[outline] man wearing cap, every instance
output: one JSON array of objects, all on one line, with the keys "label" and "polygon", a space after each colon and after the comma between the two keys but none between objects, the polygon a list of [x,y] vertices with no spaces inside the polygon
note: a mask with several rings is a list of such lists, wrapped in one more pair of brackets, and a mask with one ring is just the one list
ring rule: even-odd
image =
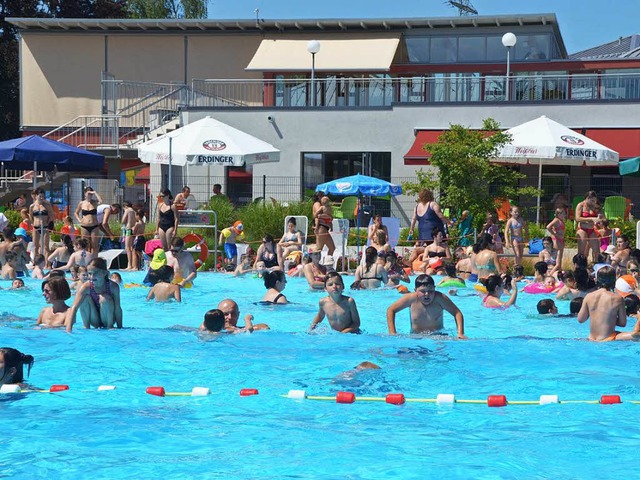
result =
[{"label": "man wearing cap", "polygon": [[235,266],[237,262],[237,249],[236,242],[245,239],[245,234],[243,230],[243,225],[241,221],[236,221],[233,225],[221,231],[219,240],[219,244],[224,244],[225,257],[225,264]]},{"label": "man wearing cap", "polygon": [[584,323],[586,319],[590,321],[590,329],[589,340],[602,342],[616,340],[640,340],[640,321],[636,323],[632,332],[618,332],[615,327],[625,327],[627,322],[624,299],[613,291],[616,286],[616,276],[615,269],[609,265],[599,269],[597,275],[597,284],[599,288],[595,292],[588,293],[585,297],[577,318],[580,323]]}]

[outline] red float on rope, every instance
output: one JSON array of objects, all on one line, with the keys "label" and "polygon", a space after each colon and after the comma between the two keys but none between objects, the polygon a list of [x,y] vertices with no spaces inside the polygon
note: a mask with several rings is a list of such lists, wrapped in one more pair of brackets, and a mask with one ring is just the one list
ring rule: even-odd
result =
[{"label": "red float on rope", "polygon": [[247,396],[258,395],[259,393],[257,389],[246,388],[240,390],[240,396]]},{"label": "red float on rope", "polygon": [[618,404],[622,403],[621,401],[621,397],[618,395],[602,395],[600,401],[601,404]]},{"label": "red float on rope", "polygon": [[336,394],[336,403],[354,403],[355,401],[355,394],[351,392],[345,392],[341,391]]},{"label": "red float on rope", "polygon": [[396,393],[392,394],[387,394],[385,399],[386,403],[397,405],[401,405],[405,403],[405,398],[404,394],[400,393]]},{"label": "red float on rope", "polygon": [[487,405],[490,407],[503,407],[507,405],[507,399],[505,395],[489,395],[487,399]]},{"label": "red float on rope", "polygon": [[52,385],[49,390],[51,392],[58,392],[62,391],[69,390],[69,386],[67,385]]},{"label": "red float on rope", "polygon": [[165,396],[165,391],[164,387],[160,386],[150,386],[152,387],[147,387],[146,392],[148,394],[163,397]]}]

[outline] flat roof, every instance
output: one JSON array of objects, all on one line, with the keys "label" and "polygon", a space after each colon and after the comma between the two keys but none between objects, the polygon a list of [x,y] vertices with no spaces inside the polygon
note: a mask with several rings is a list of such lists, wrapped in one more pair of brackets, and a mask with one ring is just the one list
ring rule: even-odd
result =
[{"label": "flat roof", "polygon": [[444,29],[494,27],[514,27],[552,25],[559,33],[557,19],[554,13],[539,14],[508,15],[494,16],[465,16],[443,17],[402,18],[296,19],[265,20],[247,19],[230,20],[200,19],[68,19],[46,18],[23,18],[9,17],[6,21],[23,30],[70,31],[185,31],[253,32],[318,31],[351,31],[426,29]]}]

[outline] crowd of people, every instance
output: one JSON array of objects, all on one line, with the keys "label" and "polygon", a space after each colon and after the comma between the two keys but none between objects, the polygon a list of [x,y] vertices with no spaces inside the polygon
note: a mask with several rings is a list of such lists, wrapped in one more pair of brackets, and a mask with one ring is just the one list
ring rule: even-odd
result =
[{"label": "crowd of people", "polygon": [[[528,229],[518,207],[512,207],[502,233],[491,211],[476,243],[466,246],[460,237],[452,254],[446,228],[451,225],[429,191],[422,191],[410,226],[410,236],[417,224],[419,237],[407,262],[389,245],[389,233],[380,216],[375,216],[367,232],[369,242],[351,285],[351,290],[393,288],[404,294],[386,308],[388,334],[397,335],[396,315],[408,308],[411,334],[444,334],[444,312],[453,316],[458,339],[466,339],[463,313],[451,298],[477,295],[479,307],[504,310],[516,304],[519,293],[556,295],[539,301],[536,309],[540,315],[573,316],[580,322],[590,321],[590,341],[640,340],[640,320],[628,332],[617,329],[626,326],[628,317],[639,315],[640,250],[632,248],[626,235],[618,235],[614,243],[604,242],[598,231],[608,227],[594,192],[589,192],[576,208],[578,252],[573,258],[573,269],[563,269],[566,209],[558,208],[547,228],[551,235],[543,239],[532,280],[524,277],[522,263]],[[120,299],[121,276],[110,273],[105,260],[97,256],[100,234],[114,235],[105,225],[109,217],[122,214],[122,223],[130,270],[138,270],[144,245],[144,212],[134,211],[130,203],[105,205],[98,194],[88,187],[74,214],[81,228],[77,231],[70,220],[67,233],[62,235],[62,245],[51,252],[47,250],[53,212],[40,189],[33,190],[33,204],[22,209],[23,221],[18,229],[5,228],[0,246],[1,278],[15,280],[11,288],[25,288],[20,278],[31,264],[31,277],[43,279],[41,289],[46,305],[38,315],[37,326],[65,328],[72,331],[79,313],[85,328],[122,328],[124,315]],[[290,303],[284,293],[289,277],[304,277],[312,290],[325,290],[309,329],[313,331],[326,317],[331,329],[344,333],[361,333],[361,320],[354,297],[346,295],[344,276],[335,271],[330,235],[331,207],[323,194],[314,199],[313,217],[316,244],[305,253],[295,217],[289,217],[285,233],[278,241],[266,233],[255,254],[251,248],[237,262],[237,244],[245,238],[242,221],[222,230],[220,237],[231,275],[254,275],[264,282],[265,292],[261,304],[274,305]],[[179,227],[176,203],[186,203],[191,193],[186,186],[175,203],[168,189],[161,193],[158,204],[157,245],[144,282],[149,286],[147,300],[180,302],[185,289],[192,288],[198,272],[191,252],[185,252],[183,239],[175,235]],[[251,315],[245,315],[245,325],[238,325],[239,307],[233,299],[223,299],[216,308],[205,313],[199,331],[236,333],[270,329],[267,324],[255,324]],[[31,357],[0,348],[0,382],[22,381],[22,364],[32,365]],[[513,268],[505,268],[499,257],[505,247],[513,249]],[[560,315],[555,301],[570,301],[570,314]],[[411,292],[407,286],[410,274],[417,275]],[[28,233],[32,233],[33,252],[27,252]],[[64,276],[67,271],[73,272],[70,281]],[[470,219],[468,211],[460,221]]]}]

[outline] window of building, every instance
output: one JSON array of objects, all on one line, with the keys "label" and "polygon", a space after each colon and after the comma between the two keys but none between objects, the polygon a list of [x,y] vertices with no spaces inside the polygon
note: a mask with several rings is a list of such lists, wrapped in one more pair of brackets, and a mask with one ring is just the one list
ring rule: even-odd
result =
[{"label": "window of building", "polygon": [[431,40],[430,55],[431,63],[455,63],[458,61],[457,50],[457,37],[432,37]]},{"label": "window of building", "polygon": [[406,36],[405,41],[409,62],[414,63],[423,64],[430,63],[430,40],[428,37],[420,36]]},{"label": "window of building", "polygon": [[518,40],[515,49],[515,60],[526,61],[535,61],[548,60],[550,57],[550,35],[548,34],[526,35],[518,34]]},{"label": "window of building", "polygon": [[601,86],[602,98],[607,99],[637,99],[640,95],[640,80],[639,69],[628,69],[624,70],[616,69],[603,70],[603,77]]},{"label": "window of building", "polygon": [[486,38],[478,36],[470,36],[468,37],[460,37],[458,41],[458,62],[482,62],[486,61]]},{"label": "window of building", "polygon": [[429,80],[429,93],[430,101],[435,102],[465,102],[480,101],[481,85],[481,77],[479,73],[436,73]]}]

